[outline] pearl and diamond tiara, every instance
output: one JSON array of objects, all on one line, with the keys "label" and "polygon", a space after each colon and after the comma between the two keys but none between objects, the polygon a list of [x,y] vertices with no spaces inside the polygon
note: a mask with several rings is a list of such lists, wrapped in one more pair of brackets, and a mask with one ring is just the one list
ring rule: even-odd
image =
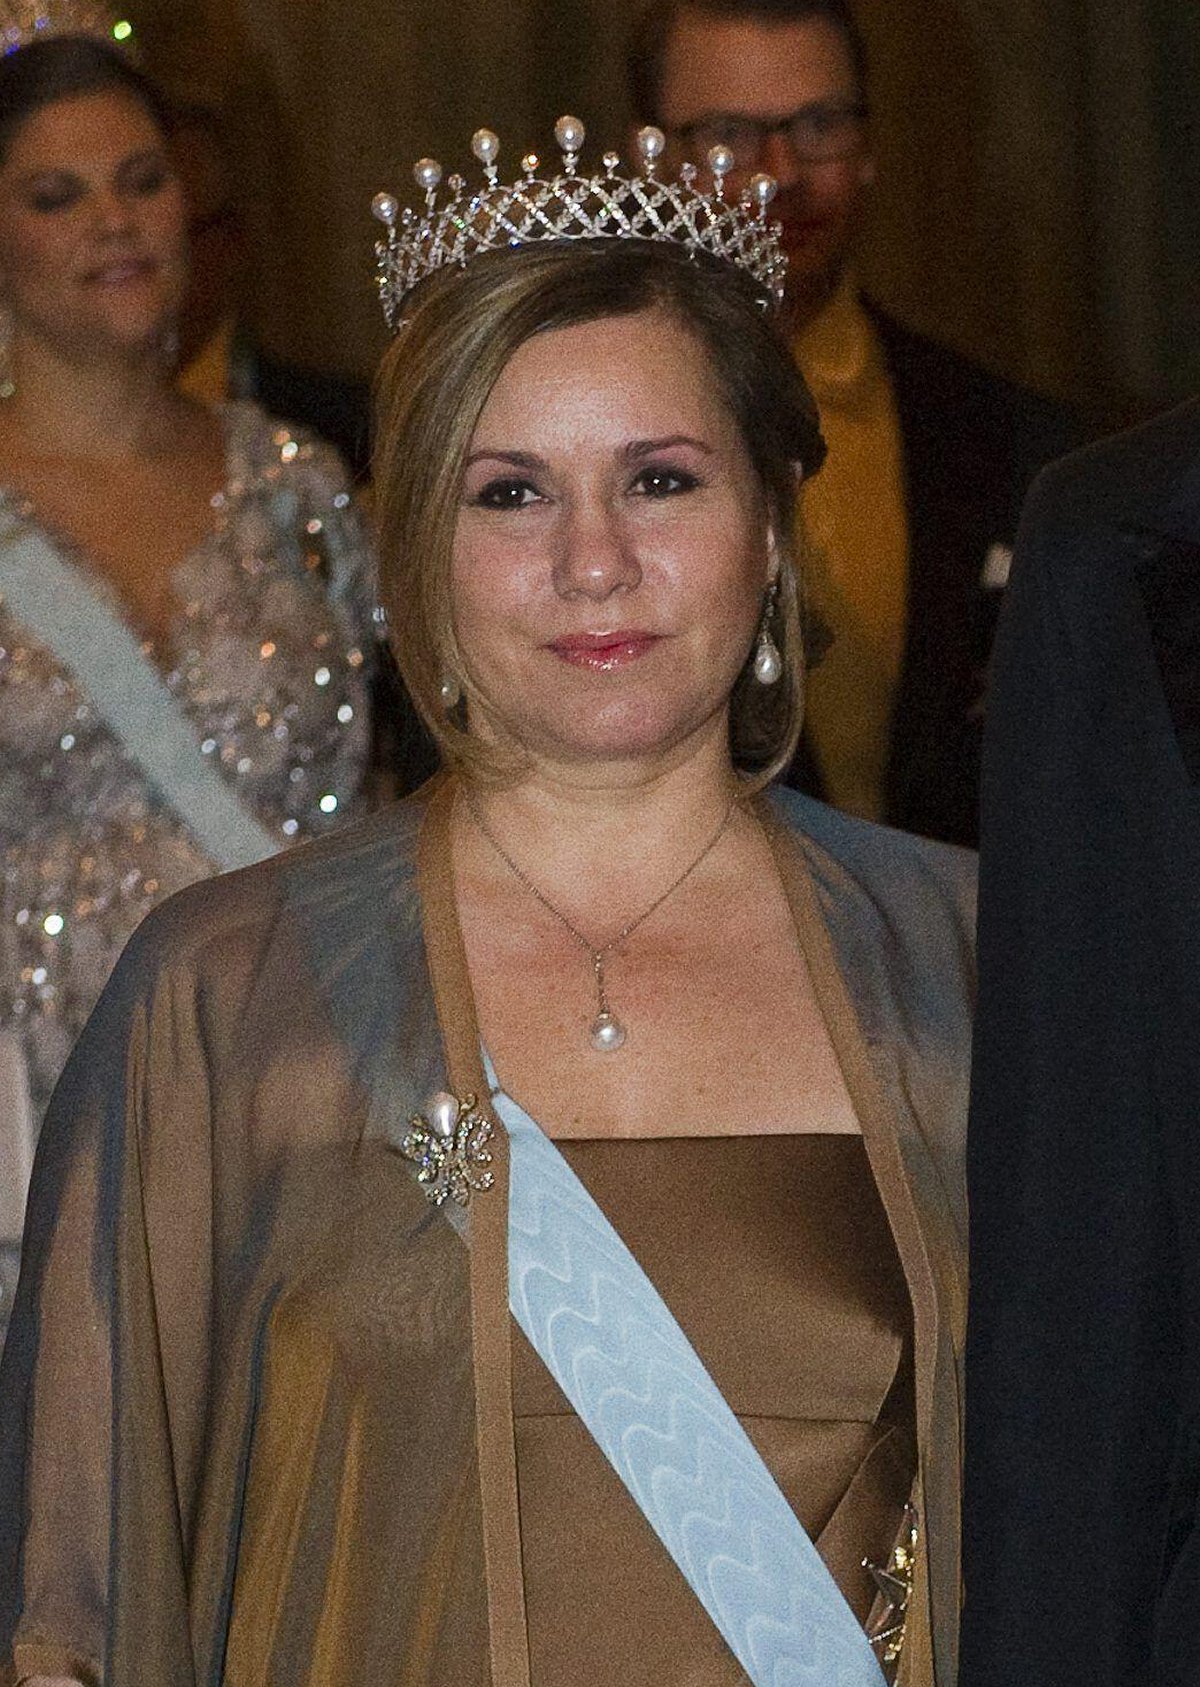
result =
[{"label": "pearl and diamond tiara", "polygon": [[39,41],[58,36],[84,36],[109,44],[128,45],[133,33],[131,24],[114,13],[108,6],[88,0],[0,0],[0,55],[6,55]]},{"label": "pearl and diamond tiara", "polygon": [[521,159],[522,175],[510,184],[500,183],[497,162],[501,142],[491,130],[479,129],[470,145],[484,171],[484,184],[472,190],[459,174],[447,178],[448,199],[438,202],[443,169],[434,159],[422,158],[413,169],[414,181],[425,194],[425,209],[401,208],[393,193],[376,194],[371,210],[388,232],[376,247],[379,289],[388,326],[397,329],[406,295],[425,277],[446,266],[463,267],[479,254],[546,241],[614,239],[666,242],[731,263],[749,273],[758,285],[764,306],[780,304],[786,267],[778,224],[767,221],[767,209],[777,189],[770,175],[755,174],[737,200],[726,197],[725,180],[735,162],[728,146],[714,146],[707,155],[712,192],[699,190],[697,166],[684,163],[676,181],[659,180],[656,170],[666,145],[662,130],[649,126],[636,136],[643,174],[621,175],[619,155],[605,152],[602,173],[583,174],[578,165],[586,130],[578,119],[565,115],[555,124],[555,138],[563,156],[560,172],[539,177],[536,153]]}]

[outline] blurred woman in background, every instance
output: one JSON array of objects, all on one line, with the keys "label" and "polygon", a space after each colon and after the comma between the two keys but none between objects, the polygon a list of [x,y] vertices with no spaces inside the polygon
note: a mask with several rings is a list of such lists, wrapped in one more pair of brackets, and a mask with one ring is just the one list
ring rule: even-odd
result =
[{"label": "blurred woman in background", "polygon": [[360,797],[369,741],[368,698],[373,592],[370,561],[338,458],[244,403],[207,408],[175,390],[176,323],[190,275],[183,198],[168,154],[169,118],[159,93],[100,26],[85,34],[74,11],[71,29],[19,43],[0,62],[0,300],[7,344],[0,385],[0,949],[1,1122],[24,1113],[28,1135],[124,942],[150,906],[181,886],[334,826]]}]

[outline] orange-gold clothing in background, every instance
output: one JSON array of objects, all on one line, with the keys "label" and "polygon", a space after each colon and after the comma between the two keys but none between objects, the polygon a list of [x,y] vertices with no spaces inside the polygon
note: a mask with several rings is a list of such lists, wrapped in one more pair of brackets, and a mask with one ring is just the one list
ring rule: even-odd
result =
[{"label": "orange-gold clothing in background", "polygon": [[809,676],[806,699],[806,729],[830,802],[864,818],[882,818],[893,703],[901,671],[906,636],[909,545],[901,438],[895,402],[882,347],[850,281],[846,281],[823,311],[796,338],[794,353],[818,407],[829,454],[821,471],[803,489],[800,512],[808,543],[807,580],[811,602],[833,635],[833,644]]}]

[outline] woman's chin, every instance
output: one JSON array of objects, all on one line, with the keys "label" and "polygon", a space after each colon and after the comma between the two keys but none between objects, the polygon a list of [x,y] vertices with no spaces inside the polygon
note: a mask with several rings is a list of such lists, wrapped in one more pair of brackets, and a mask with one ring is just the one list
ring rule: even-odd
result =
[{"label": "woman's chin", "polygon": [[706,721],[643,719],[636,721],[609,722],[595,721],[581,722],[579,731],[564,731],[562,721],[541,731],[522,733],[517,740],[523,750],[537,760],[583,767],[655,765],[673,762],[686,755],[688,747],[706,736]]},{"label": "woman's chin", "polygon": [[718,674],[716,682],[670,687],[663,684],[622,684],[619,696],[614,686],[588,687],[583,694],[577,688],[560,686],[539,691],[527,686],[522,696],[515,685],[480,687],[488,699],[478,711],[472,710],[471,729],[476,736],[523,759],[560,765],[653,764],[686,759],[690,747],[716,739],[728,744],[728,697],[721,691]]},{"label": "woman's chin", "polygon": [[84,331],[73,336],[85,354],[85,360],[139,361],[162,355],[173,341],[174,313],[165,307],[140,309],[129,308],[102,313]]}]

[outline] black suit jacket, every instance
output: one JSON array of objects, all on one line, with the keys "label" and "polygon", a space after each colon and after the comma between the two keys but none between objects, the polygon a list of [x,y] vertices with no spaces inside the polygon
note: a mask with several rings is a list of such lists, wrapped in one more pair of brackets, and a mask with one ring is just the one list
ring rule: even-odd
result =
[{"label": "black suit jacket", "polygon": [[[902,829],[973,846],[978,837],[977,804],[983,710],[992,642],[1022,503],[1038,470],[1082,442],[1081,428],[1062,406],[1000,378],[947,347],[908,330],[874,306],[867,305],[885,353],[896,401],[903,456],[910,551],[907,643],[895,702],[885,788],[885,819]],[[803,746],[789,780],[822,795],[811,753]]]},{"label": "black suit jacket", "polygon": [[967,1369],[966,1600],[961,1687],[1167,1687],[1200,1682],[1196,1613],[1200,1598],[1200,1259],[1200,404],[1060,463],[1040,481],[1027,513],[1000,632],[984,753],[979,1006],[969,1150],[972,1297]]}]

